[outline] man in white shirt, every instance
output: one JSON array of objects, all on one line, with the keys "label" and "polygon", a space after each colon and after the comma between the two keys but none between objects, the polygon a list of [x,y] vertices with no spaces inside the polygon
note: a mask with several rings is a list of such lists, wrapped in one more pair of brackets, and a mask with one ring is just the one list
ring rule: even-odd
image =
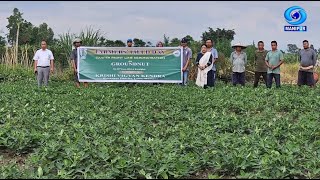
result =
[{"label": "man in white shirt", "polygon": [[54,62],[53,64],[54,57],[52,53],[48,48],[47,50],[47,45],[46,41],[42,41],[41,44],[41,49],[36,51],[36,52],[33,59],[34,59],[34,71],[37,75],[38,85],[39,87],[43,85],[42,84],[44,81],[44,85],[48,87],[48,83],[50,71],[51,71],[52,74],[54,70]]}]

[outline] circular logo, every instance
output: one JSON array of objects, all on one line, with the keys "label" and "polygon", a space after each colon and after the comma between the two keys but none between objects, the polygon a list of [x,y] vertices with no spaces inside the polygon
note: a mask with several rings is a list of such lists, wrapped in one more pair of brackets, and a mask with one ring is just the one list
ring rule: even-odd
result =
[{"label": "circular logo", "polygon": [[307,14],[305,10],[299,6],[293,6],[289,8],[284,12],[284,16],[287,22],[292,25],[297,25],[301,24],[305,22],[307,18]]},{"label": "circular logo", "polygon": [[180,50],[177,50],[173,52],[173,54],[175,57],[179,57],[180,55]]}]

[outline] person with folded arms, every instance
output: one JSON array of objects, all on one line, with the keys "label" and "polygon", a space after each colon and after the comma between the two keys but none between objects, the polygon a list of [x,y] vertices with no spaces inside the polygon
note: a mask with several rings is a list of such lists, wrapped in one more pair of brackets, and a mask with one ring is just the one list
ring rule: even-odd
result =
[{"label": "person with folded arms", "polygon": [[317,55],[315,51],[309,47],[309,42],[306,40],[304,40],[303,43],[303,48],[305,49],[301,49],[299,52],[299,56],[300,68],[298,74],[298,86],[307,85],[311,87],[314,87],[315,84],[314,79],[314,68],[316,64],[317,60]]},{"label": "person with folded arms", "polygon": [[276,87],[276,88],[280,88],[281,84],[280,75],[280,67],[283,63],[284,62],[284,58],[283,53],[279,50],[277,48],[277,42],[272,40],[271,45],[272,50],[267,53],[265,61],[268,68],[267,75],[267,88],[271,88],[273,79],[275,79]]}]

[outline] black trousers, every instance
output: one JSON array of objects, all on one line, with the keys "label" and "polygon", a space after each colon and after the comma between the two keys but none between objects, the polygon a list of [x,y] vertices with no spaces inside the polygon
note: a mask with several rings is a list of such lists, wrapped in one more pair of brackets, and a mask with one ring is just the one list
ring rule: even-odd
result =
[{"label": "black trousers", "polygon": [[298,76],[298,86],[305,85],[312,86],[316,83],[314,83],[314,79],[313,72],[299,71]]},{"label": "black trousers", "polygon": [[265,84],[267,87],[267,72],[257,72],[256,70],[255,74],[254,85],[254,87],[257,87],[260,79],[262,75]]},{"label": "black trousers", "polygon": [[207,85],[204,86],[205,89],[209,87],[213,87],[214,85],[214,72],[215,71],[211,70],[209,72],[208,70],[207,77]]},{"label": "black trousers", "polygon": [[245,72],[240,73],[238,72],[233,72],[232,77],[232,83],[235,87],[237,84],[242,84],[240,85],[245,86]]}]

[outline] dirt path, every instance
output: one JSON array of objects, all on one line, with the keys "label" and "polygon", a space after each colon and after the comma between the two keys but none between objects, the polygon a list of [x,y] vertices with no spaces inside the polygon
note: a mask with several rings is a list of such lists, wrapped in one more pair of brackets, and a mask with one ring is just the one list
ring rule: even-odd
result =
[{"label": "dirt path", "polygon": [[5,149],[0,149],[0,166],[7,165],[11,164],[9,163],[14,163],[18,165],[19,168],[24,169],[25,167],[25,162],[28,157],[28,154],[19,154],[15,153],[12,151]]}]

